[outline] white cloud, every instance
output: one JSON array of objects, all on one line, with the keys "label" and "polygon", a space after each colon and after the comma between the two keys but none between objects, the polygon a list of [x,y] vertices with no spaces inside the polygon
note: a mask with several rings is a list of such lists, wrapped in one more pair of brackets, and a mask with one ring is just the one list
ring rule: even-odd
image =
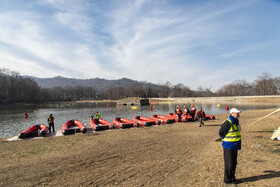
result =
[{"label": "white cloud", "polygon": [[[224,84],[234,80],[233,76],[237,73],[240,78],[249,78],[244,69],[250,69],[255,72],[261,71],[258,66],[252,68],[252,62],[263,63],[249,53],[264,51],[266,47],[273,47],[271,54],[275,55],[279,46],[274,40],[279,41],[279,38],[261,39],[254,41],[261,33],[254,29],[254,23],[258,23],[252,16],[259,1],[213,2],[183,2],[179,5],[175,5],[170,1],[150,1],[146,0],[130,1],[98,1],[94,2],[85,0],[80,1],[70,0],[45,0],[42,5],[37,3],[32,11],[24,9],[1,11],[0,18],[0,66],[9,68],[13,70],[17,70],[23,74],[38,75],[45,77],[57,75],[80,78],[91,78],[96,77],[114,79],[125,77],[157,83],[164,83],[168,81],[174,84],[182,83],[195,89],[199,86],[210,87],[217,89]],[[242,9],[251,9],[250,15],[244,13]],[[248,62],[239,67],[234,66],[243,62]],[[45,11],[39,11],[43,7]],[[272,26],[279,28],[277,24]]]}]

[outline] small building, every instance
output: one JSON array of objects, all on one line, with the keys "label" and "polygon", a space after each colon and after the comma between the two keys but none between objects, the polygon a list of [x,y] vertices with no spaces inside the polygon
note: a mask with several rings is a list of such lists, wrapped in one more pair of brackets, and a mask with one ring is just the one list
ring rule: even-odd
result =
[{"label": "small building", "polygon": [[131,97],[129,98],[120,99],[117,101],[117,105],[133,105],[131,106],[135,105],[139,105],[142,106],[149,105],[149,99],[142,98],[136,97]]}]

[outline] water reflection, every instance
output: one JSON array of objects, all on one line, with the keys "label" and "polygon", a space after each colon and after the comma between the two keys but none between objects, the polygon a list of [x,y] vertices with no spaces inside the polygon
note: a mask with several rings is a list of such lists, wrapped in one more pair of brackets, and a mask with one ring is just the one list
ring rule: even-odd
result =
[{"label": "water reflection", "polygon": [[[130,119],[138,115],[149,117],[153,114],[167,115],[167,113],[174,112],[175,108],[177,104],[172,103],[156,105],[152,105],[152,112],[150,106],[122,106],[116,107],[116,103],[80,103],[72,104],[66,103],[64,104],[50,104],[41,108],[40,106],[22,106],[4,107],[0,107],[0,116],[1,120],[0,127],[0,138],[15,136],[16,135],[23,130],[35,124],[47,124],[47,119],[50,113],[54,114],[55,120],[55,129],[60,130],[63,123],[69,120],[73,119],[77,119],[85,124],[89,124],[90,115],[96,116],[95,115],[98,110],[101,114],[101,117],[106,120],[112,122],[115,117],[122,117]],[[195,104],[195,107],[198,108],[202,107],[206,114],[211,114],[226,113],[226,105],[208,104]],[[279,105],[245,105],[233,104],[228,106],[229,108],[236,107],[242,111],[259,109],[274,108],[279,107]],[[24,113],[27,112],[29,117],[26,120]],[[184,105],[180,105],[182,109]],[[186,106],[190,108],[190,105],[186,105]]]}]

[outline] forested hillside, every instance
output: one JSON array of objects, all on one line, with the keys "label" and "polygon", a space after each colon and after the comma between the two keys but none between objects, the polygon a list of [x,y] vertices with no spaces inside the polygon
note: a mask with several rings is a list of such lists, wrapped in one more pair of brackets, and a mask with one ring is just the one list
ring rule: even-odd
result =
[{"label": "forested hillside", "polygon": [[136,81],[130,79],[124,78],[116,80],[109,80],[97,78],[93,79],[78,79],[59,77],[44,79],[39,78],[22,76],[17,72],[12,71],[8,69],[0,69],[0,103],[4,104],[17,103],[37,103],[55,101],[64,101],[112,99],[117,99],[129,97],[144,97],[148,98],[165,97],[196,97],[229,96],[240,96],[263,95],[278,95],[280,92],[280,78],[274,78],[268,73],[264,73],[251,83],[250,83],[245,80],[236,80],[229,84],[224,86],[215,92],[211,91],[211,87],[207,88],[200,87],[195,91],[186,86],[181,83],[174,85],[168,82],[162,85]]},{"label": "forested hillside", "polygon": [[146,82],[141,82],[125,78],[114,80],[110,80],[97,78],[91,79],[81,79],[67,78],[59,76],[51,78],[46,78],[28,77],[33,79],[37,82],[40,87],[44,88],[63,87],[69,86],[76,87],[74,86],[90,87],[94,87],[99,91],[103,91],[109,88],[114,87],[117,85],[121,87],[125,87],[134,88],[139,86],[146,87],[158,87],[158,85]]}]

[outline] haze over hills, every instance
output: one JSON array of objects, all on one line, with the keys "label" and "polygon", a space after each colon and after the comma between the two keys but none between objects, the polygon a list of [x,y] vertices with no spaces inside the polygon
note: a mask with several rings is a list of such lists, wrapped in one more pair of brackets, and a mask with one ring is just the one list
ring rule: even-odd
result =
[{"label": "haze over hills", "polygon": [[78,86],[89,87],[93,87],[100,91],[107,90],[105,89],[116,87],[129,87],[134,88],[140,86],[145,87],[143,88],[150,87],[157,87],[158,85],[146,82],[141,82],[126,78],[119,79],[115,80],[110,80],[97,78],[91,79],[82,79],[68,78],[60,76],[58,76],[51,78],[41,78],[35,77],[25,76],[33,79],[37,82],[40,87],[45,88],[49,88],[61,86],[62,87],[69,86],[73,87]]}]

